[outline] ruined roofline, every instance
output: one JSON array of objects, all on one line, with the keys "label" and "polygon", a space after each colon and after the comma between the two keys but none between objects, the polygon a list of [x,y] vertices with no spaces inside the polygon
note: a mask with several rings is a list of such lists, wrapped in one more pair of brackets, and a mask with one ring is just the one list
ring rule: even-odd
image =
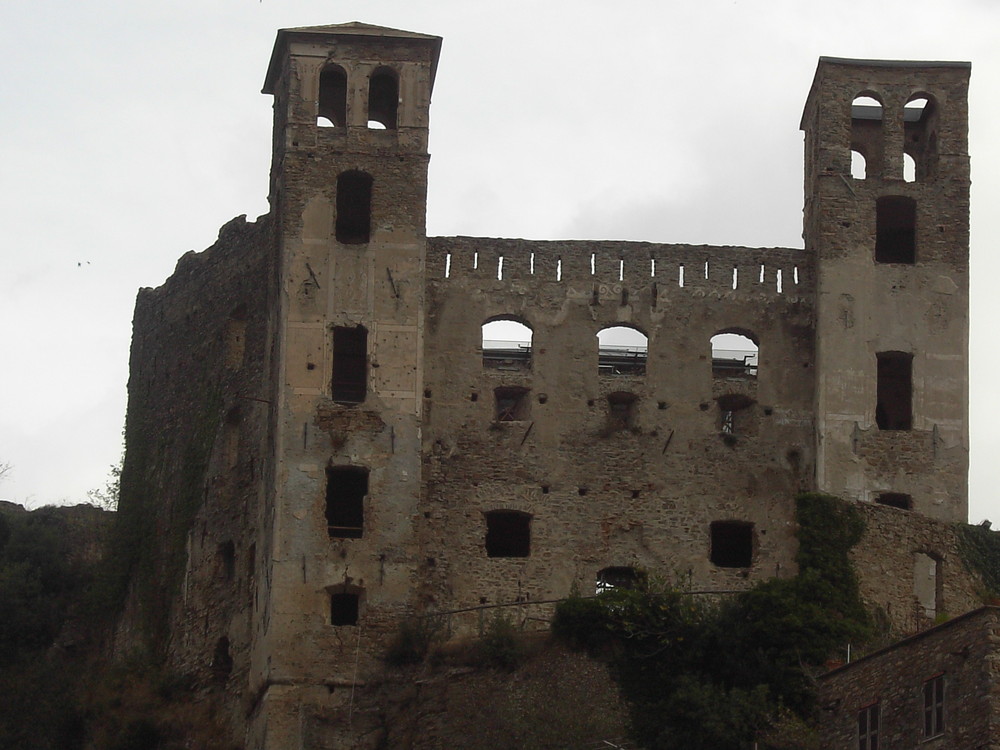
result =
[{"label": "ruined roofline", "polygon": [[348,23],[278,29],[262,90],[264,94],[274,94],[276,82],[280,75],[282,62],[286,49],[292,41],[320,41],[336,37],[363,37],[405,39],[429,43],[433,48],[433,57],[431,66],[430,87],[433,89],[442,41],[441,37],[352,21]]},{"label": "ruined roofline", "polygon": [[572,251],[617,250],[631,253],[646,250],[666,250],[708,252],[718,251],[726,253],[731,252],[801,254],[803,258],[807,257],[804,248],[773,246],[716,245],[706,244],[660,242],[641,240],[583,239],[536,239],[489,237],[457,235],[427,236],[428,244],[435,246],[468,246],[474,244],[493,247],[504,246],[513,248],[530,246],[549,249],[559,247]]},{"label": "ruined roofline", "polygon": [[803,114],[800,123],[800,130],[807,130],[806,116],[815,97],[820,77],[824,69],[828,67],[872,68],[887,69],[900,69],[912,71],[941,69],[964,70],[966,78],[970,75],[972,64],[967,61],[932,61],[847,58],[827,56],[820,56],[803,110]]}]

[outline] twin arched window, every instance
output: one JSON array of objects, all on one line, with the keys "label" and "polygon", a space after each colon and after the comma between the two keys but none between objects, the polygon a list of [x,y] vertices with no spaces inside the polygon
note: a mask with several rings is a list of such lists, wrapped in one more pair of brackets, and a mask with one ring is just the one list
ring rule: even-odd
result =
[{"label": "twin arched window", "polygon": [[[898,166],[887,170],[884,160],[883,125],[885,117],[883,104],[874,91],[863,91],[853,100],[851,108],[851,176],[857,179],[884,175],[899,177]],[[908,182],[922,181],[932,177],[937,167],[937,112],[934,100],[929,94],[918,92],[909,97],[903,109],[904,151],[902,170],[903,179]]]},{"label": "twin arched window", "polygon": [[[367,124],[370,129],[396,130],[398,123],[399,87],[398,73],[392,68],[387,66],[380,66],[373,71],[368,80],[368,111]],[[342,128],[347,126],[348,95],[348,75],[343,67],[331,63],[324,68],[320,75],[317,102],[317,126]]]}]

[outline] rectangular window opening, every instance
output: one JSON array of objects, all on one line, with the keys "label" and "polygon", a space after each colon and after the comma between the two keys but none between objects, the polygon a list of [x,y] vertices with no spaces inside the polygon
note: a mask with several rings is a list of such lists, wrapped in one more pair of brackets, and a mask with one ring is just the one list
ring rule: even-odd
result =
[{"label": "rectangular window opening", "polygon": [[880,430],[910,430],[912,426],[912,354],[895,351],[877,353],[877,389],[876,422]]},{"label": "rectangular window opening", "polygon": [[680,263],[678,274],[678,283],[679,287],[684,287],[684,265]]},{"label": "rectangular window opening", "polygon": [[876,200],[876,229],[875,262],[882,263],[913,264],[915,260],[916,220],[916,202],[912,198],[901,196],[883,196]]},{"label": "rectangular window opening", "polygon": [[711,562],[719,567],[736,568],[746,568],[751,566],[753,554],[754,524],[750,522],[738,521],[713,521],[710,527],[711,536],[710,557]]},{"label": "rectangular window opening", "polygon": [[334,327],[333,332],[333,358],[331,399],[341,403],[360,403],[365,400],[367,388],[367,330],[361,325],[353,327]]},{"label": "rectangular window opening", "polygon": [[451,262],[451,253],[447,253],[445,260],[445,278],[450,278]]},{"label": "rectangular window opening", "polygon": [[368,492],[369,473],[367,468],[352,466],[344,467],[328,467],[326,471],[327,477],[326,500],[326,515],[328,534],[330,538],[362,538],[364,529],[364,502]]},{"label": "rectangular window opening", "polygon": [[355,593],[340,592],[331,594],[331,624],[334,626],[348,626],[357,625],[359,613],[359,596]]},{"label": "rectangular window opening", "polygon": [[527,419],[530,401],[528,397],[529,389],[521,387],[499,387],[494,390],[495,398],[495,420],[500,422],[523,421]]},{"label": "rectangular window opening", "polygon": [[515,511],[498,510],[486,512],[486,533],[485,544],[487,556],[492,558],[503,557],[528,557],[530,553],[530,526],[531,516],[526,513]]}]

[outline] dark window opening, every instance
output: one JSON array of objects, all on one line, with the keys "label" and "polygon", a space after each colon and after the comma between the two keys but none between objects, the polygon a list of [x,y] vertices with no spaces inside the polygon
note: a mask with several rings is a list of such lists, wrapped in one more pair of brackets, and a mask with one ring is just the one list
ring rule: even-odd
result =
[{"label": "dark window opening", "polygon": [[235,576],[235,544],[231,541],[227,541],[218,546],[218,556],[221,576],[226,581],[232,581]]},{"label": "dark window opening", "polygon": [[530,553],[530,526],[531,516],[526,513],[515,511],[490,511],[485,514],[487,528],[485,542],[487,557],[528,557]]},{"label": "dark window opening", "polygon": [[331,624],[334,626],[350,626],[357,625],[359,614],[359,602],[360,598],[357,593],[341,592],[331,594]]},{"label": "dark window opening", "polygon": [[325,67],[320,76],[319,87],[317,124],[326,127],[346,127],[347,97],[347,75],[343,68],[335,65]]},{"label": "dark window opening", "polygon": [[942,734],[944,730],[943,704],[944,700],[944,675],[939,675],[923,683],[923,697],[924,737],[929,738]]},{"label": "dark window opening", "polygon": [[858,741],[859,750],[878,750],[879,746],[878,742],[879,730],[879,705],[877,702],[861,709],[858,713]]},{"label": "dark window opening", "polygon": [[367,330],[361,325],[353,327],[334,327],[333,334],[332,400],[342,403],[360,403],[365,400],[367,387]]},{"label": "dark window opening", "polygon": [[883,263],[914,264],[916,256],[916,203],[914,199],[901,196],[884,196],[876,200],[876,231],[875,262]]},{"label": "dark window opening", "polygon": [[368,469],[361,467],[327,467],[326,514],[329,537],[334,538],[361,538],[363,534],[364,518],[364,499],[368,492]]},{"label": "dark window opening", "polygon": [[904,352],[881,352],[877,355],[877,389],[876,422],[880,430],[909,430],[912,426],[912,355]]},{"label": "dark window opening", "polygon": [[627,326],[613,326],[597,332],[599,375],[645,375],[648,353],[648,337],[637,329]]},{"label": "dark window opening", "polygon": [[718,397],[717,401],[719,412],[719,430],[724,434],[732,435],[749,434],[754,434],[752,420],[753,414],[750,408],[755,402],[750,398],[742,394],[729,394]]},{"label": "dark window opening", "polygon": [[368,124],[369,128],[393,130],[397,128],[397,118],[399,98],[399,89],[397,75],[391,68],[379,68],[374,71],[370,79],[369,88],[369,101]]},{"label": "dark window opening", "polygon": [[912,509],[912,499],[910,495],[902,493],[886,492],[888,493],[882,493],[877,496],[876,501],[879,504],[885,505],[896,508],[908,510]]},{"label": "dark window opening", "polygon": [[753,548],[753,524],[749,522],[735,521],[716,521],[711,523],[711,542],[710,559],[712,563],[719,567],[740,568],[750,567],[752,562]]},{"label": "dark window opening", "polygon": [[608,394],[608,431],[615,431],[630,430],[634,428],[638,402],[638,397],[634,393],[620,392]]},{"label": "dark window opening", "polygon": [[230,651],[230,644],[229,639],[225,637],[221,637],[217,642],[213,656],[211,667],[212,673],[216,680],[225,682],[232,670],[233,663]]},{"label": "dark window opening", "polygon": [[495,400],[495,419],[500,422],[521,421],[527,419],[530,400],[527,397],[528,389],[521,387],[499,387],[494,390]]},{"label": "dark window opening", "polygon": [[371,210],[373,177],[364,172],[353,170],[341,173],[337,178],[336,217],[335,235],[338,242],[345,244],[363,244],[369,242],[371,233]]},{"label": "dark window opening", "polygon": [[641,575],[634,567],[614,566],[605,568],[598,572],[596,578],[596,593],[599,594],[617,589],[629,590],[636,588],[640,581]]}]

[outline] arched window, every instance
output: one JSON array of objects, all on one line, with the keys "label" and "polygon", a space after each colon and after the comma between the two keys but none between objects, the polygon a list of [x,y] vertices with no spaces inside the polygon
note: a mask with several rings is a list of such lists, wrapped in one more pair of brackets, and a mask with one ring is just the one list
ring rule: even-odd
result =
[{"label": "arched window", "polygon": [[717,332],[710,340],[712,352],[712,371],[714,377],[727,378],[752,378],[757,376],[759,356],[759,348],[756,335],[744,329],[732,328]]},{"label": "arched window", "polygon": [[905,182],[914,182],[916,178],[916,163],[913,157],[908,153],[904,153],[903,160],[903,178]]},{"label": "arched window", "polygon": [[374,129],[384,129],[393,130],[397,128],[397,120],[399,97],[399,89],[397,73],[391,68],[381,66],[372,73],[369,83],[369,100],[368,127]]},{"label": "arched window", "polygon": [[[853,101],[851,107],[851,132],[850,147],[852,151],[862,156],[865,162],[865,177],[880,176],[882,172],[883,138],[882,129],[884,112],[882,103],[873,92],[861,92]],[[852,175],[854,174],[852,158]]]},{"label": "arched window", "polygon": [[499,316],[490,319],[482,325],[482,333],[481,344],[484,367],[501,370],[516,371],[531,369],[533,331],[525,322],[512,316]]},{"label": "arched window", "polygon": [[[908,181],[923,181],[932,177],[936,171],[938,159],[937,146],[937,109],[933,97],[925,93],[916,93],[909,98],[903,110],[904,134],[904,155],[912,160],[911,175]],[[904,156],[904,179],[907,178],[906,165]]]},{"label": "arched window", "polygon": [[882,196],[876,200],[876,226],[875,259],[876,263],[890,263],[911,264],[915,263],[916,249],[916,203],[914,199],[904,196]]},{"label": "arched window", "polygon": [[639,329],[628,326],[613,326],[605,328],[597,333],[599,375],[615,376],[622,375],[645,375],[648,353],[648,337]]},{"label": "arched window", "polygon": [[347,97],[347,75],[343,68],[337,65],[330,64],[325,67],[320,74],[317,116],[317,125],[324,127],[337,127],[342,128],[346,126]]},{"label": "arched window", "polygon": [[338,174],[336,206],[337,212],[335,233],[337,241],[346,244],[363,244],[369,242],[371,230],[372,176],[356,169]]}]

